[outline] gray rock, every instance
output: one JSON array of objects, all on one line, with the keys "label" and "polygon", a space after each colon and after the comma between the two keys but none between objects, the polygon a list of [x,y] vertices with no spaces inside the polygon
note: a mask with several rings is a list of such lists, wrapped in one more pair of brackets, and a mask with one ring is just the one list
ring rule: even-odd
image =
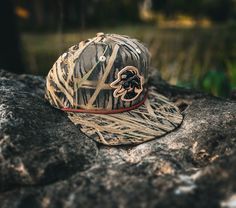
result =
[{"label": "gray rock", "polygon": [[0,207],[92,207],[227,207],[236,202],[236,102],[218,98],[196,91],[170,86],[159,78],[151,80],[151,84],[156,86],[160,92],[169,97],[177,103],[183,111],[185,118],[183,123],[179,129],[160,138],[135,146],[127,146],[111,147],[99,145],[81,133],[78,127],[72,124],[64,113],[51,107],[44,99],[44,79],[36,76],[24,75],[19,76],[0,70],[0,191]]},{"label": "gray rock", "polygon": [[55,181],[64,179],[70,176],[80,170],[84,170],[90,167],[94,162],[98,151],[95,142],[88,139],[81,133],[76,126],[72,125],[63,113],[51,108],[44,99],[44,80],[41,78],[27,75],[17,76],[1,71],[0,74],[0,165],[0,191],[10,190],[18,187],[51,183]]}]

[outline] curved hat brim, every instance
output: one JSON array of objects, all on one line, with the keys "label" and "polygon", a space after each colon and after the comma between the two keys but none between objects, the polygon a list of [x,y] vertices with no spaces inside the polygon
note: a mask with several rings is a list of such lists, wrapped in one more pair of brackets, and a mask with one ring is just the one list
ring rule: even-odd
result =
[{"label": "curved hat brim", "polygon": [[156,138],[164,135],[170,132],[179,127],[182,122],[183,117],[179,110],[177,106],[176,106],[165,97],[157,92],[154,88],[149,89],[148,96],[144,104],[136,109],[126,112],[114,114],[108,114],[74,113],[68,113],[68,116],[73,123],[80,125],[81,131],[91,138],[100,143],[107,145],[139,144]]}]

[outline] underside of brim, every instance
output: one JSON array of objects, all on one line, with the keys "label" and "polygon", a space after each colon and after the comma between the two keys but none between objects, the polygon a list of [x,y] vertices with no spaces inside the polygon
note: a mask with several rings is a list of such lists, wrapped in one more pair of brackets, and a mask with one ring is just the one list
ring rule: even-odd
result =
[{"label": "underside of brim", "polygon": [[135,144],[142,143],[149,140],[162,136],[174,130],[182,123],[183,117],[180,112],[177,106],[176,106],[165,97],[157,93],[155,89],[150,89],[148,93],[148,98],[143,105],[136,109],[126,112],[114,114],[99,114],[77,113],[68,113],[71,121],[76,124],[80,125],[82,132],[96,141],[108,145],[112,145]]}]

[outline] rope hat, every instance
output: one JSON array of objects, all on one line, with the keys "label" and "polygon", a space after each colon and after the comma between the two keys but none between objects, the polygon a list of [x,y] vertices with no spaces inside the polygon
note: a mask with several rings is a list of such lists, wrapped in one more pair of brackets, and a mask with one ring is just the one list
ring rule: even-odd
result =
[{"label": "rope hat", "polygon": [[48,74],[46,80],[46,98],[50,103],[53,106],[67,112],[70,119],[73,123],[80,126],[81,131],[98,142],[108,145],[135,144],[141,143],[163,135],[175,129],[181,124],[183,117],[180,113],[179,109],[165,97],[157,92],[155,88],[148,88],[147,83],[150,58],[148,50],[138,40],[122,35],[98,33],[96,37],[83,41],[78,44],[73,46],[66,52],[59,57]]}]

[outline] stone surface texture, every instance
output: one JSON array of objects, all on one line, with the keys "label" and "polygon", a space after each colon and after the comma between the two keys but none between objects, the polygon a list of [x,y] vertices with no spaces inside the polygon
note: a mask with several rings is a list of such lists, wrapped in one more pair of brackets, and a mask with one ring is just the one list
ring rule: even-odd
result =
[{"label": "stone surface texture", "polygon": [[44,99],[44,78],[30,75],[15,75],[0,69],[0,208],[53,207],[57,208],[64,207],[68,208],[73,207],[182,207],[235,207],[236,203],[236,102],[232,100],[221,99],[197,91],[170,86],[157,76],[150,81],[150,85],[155,85],[160,92],[178,104],[185,118],[180,128],[160,138],[135,146],[125,146],[111,147],[98,144],[80,132],[79,127],[71,123],[65,113],[51,107]]}]

